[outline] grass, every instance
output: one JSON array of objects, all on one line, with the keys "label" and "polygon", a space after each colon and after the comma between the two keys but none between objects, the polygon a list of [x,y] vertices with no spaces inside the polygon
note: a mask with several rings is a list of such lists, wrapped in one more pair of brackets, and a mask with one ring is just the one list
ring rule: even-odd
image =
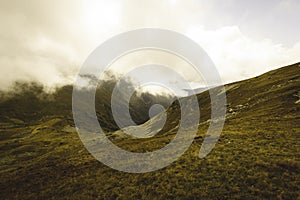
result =
[{"label": "grass", "polygon": [[[97,161],[84,147],[77,133],[69,126],[73,126],[72,120],[61,116],[46,116],[32,124],[20,124],[16,125],[7,123],[0,130],[0,187],[1,199],[300,199],[300,193],[300,105],[295,103],[298,98],[294,96],[299,90],[300,74],[298,64],[277,70],[256,78],[236,83],[237,87],[233,87],[227,91],[228,109],[232,109],[235,113],[228,114],[224,128],[220,138],[212,152],[202,160],[197,157],[208,125],[205,121],[210,117],[209,97],[207,93],[200,94],[198,98],[201,104],[201,125],[193,143],[185,154],[176,161],[165,168],[152,172],[141,174],[131,174],[114,170]],[[172,130],[178,121],[179,109],[176,101],[168,111],[168,121],[162,132],[155,137],[147,139],[125,139],[112,138],[114,143],[125,149],[137,152],[144,152],[159,148],[169,142],[174,136],[177,130]]]},{"label": "grass", "polygon": [[[29,199],[34,198],[75,199],[90,198],[120,198],[131,199],[142,198],[146,199],[169,198],[189,199],[200,198],[218,199],[223,198],[237,199],[244,198],[299,199],[300,164],[299,139],[299,132],[278,130],[275,136],[273,130],[258,129],[241,132],[236,130],[234,126],[225,126],[224,131],[217,145],[210,155],[201,160],[197,157],[205,129],[204,127],[188,151],[178,160],[166,168],[153,172],[142,174],[132,174],[115,171],[95,160],[84,148],[76,133],[72,132],[60,132],[52,128],[44,129],[32,136],[28,127],[5,131],[12,131],[22,132],[4,140],[1,137],[1,183],[0,187],[2,196],[8,199],[13,198]],[[136,149],[145,147],[144,143],[135,143],[132,148]],[[6,135],[2,131],[1,135]]]}]

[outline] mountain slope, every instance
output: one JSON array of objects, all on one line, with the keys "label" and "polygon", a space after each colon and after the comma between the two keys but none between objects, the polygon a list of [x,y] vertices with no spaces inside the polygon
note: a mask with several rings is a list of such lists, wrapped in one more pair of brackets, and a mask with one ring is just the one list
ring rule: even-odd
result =
[{"label": "mountain slope", "polygon": [[[29,125],[34,124],[40,119],[58,116],[63,117],[68,119],[72,119],[72,95],[73,87],[69,85],[57,88],[54,92],[50,93],[45,92],[43,86],[36,83],[25,83],[19,82],[15,84],[12,92],[0,93],[0,118],[2,122],[18,122],[20,125],[25,124]],[[146,122],[149,118],[148,111],[151,106],[156,103],[159,103],[166,107],[172,102],[173,97],[167,94],[152,94],[148,92],[134,93],[128,106],[125,100],[126,93],[129,87],[133,87],[133,83],[129,80],[123,81],[122,86],[124,90],[123,93],[118,94],[118,102],[121,107],[129,109],[133,120],[137,125]],[[111,110],[111,95],[117,82],[116,76],[98,83],[101,85],[96,89],[95,104],[97,116],[101,125],[105,131],[114,131],[119,129],[114,120]],[[89,88],[81,88],[82,95],[85,95],[91,91]]]},{"label": "mountain slope", "polygon": [[[175,162],[166,168],[153,172],[142,174],[132,174],[116,171],[95,160],[86,150],[82,144],[73,126],[72,119],[67,119],[62,116],[51,116],[37,120],[35,124],[23,125],[18,125],[13,121],[1,126],[0,135],[1,139],[0,146],[1,163],[0,168],[0,190],[3,198],[29,199],[33,198],[74,199],[93,198],[104,199],[159,199],[163,198],[174,199],[192,199],[196,198],[213,199],[300,199],[300,107],[299,101],[300,81],[300,68],[298,63],[293,65],[281,68],[251,79],[226,85],[228,106],[225,126],[218,142],[212,152],[202,160],[198,158],[199,149],[209,124],[210,114],[210,100],[208,91],[197,95],[200,105],[201,119],[198,133],[193,143],[187,152]],[[128,138],[121,137],[120,131],[107,133],[111,140],[120,147],[137,152],[144,152],[160,148],[170,141],[175,135],[180,113],[178,102],[174,102],[167,110],[167,123],[160,133],[153,137],[144,139]]]}]

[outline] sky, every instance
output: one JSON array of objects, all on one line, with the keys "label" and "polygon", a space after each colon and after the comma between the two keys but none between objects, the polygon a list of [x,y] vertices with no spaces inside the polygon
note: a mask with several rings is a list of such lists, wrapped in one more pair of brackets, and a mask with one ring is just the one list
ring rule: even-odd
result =
[{"label": "sky", "polygon": [[[207,53],[214,63],[222,79],[223,83],[227,83],[252,77],[282,66],[295,63],[300,61],[300,2],[296,0],[253,0],[249,1],[233,0],[220,1],[216,0],[121,0],[98,1],[94,0],[81,1],[77,0],[64,0],[42,1],[36,0],[18,1],[14,0],[8,1],[0,0],[0,43],[0,90],[8,90],[15,81],[38,81],[49,87],[53,87],[66,84],[72,84],[78,71],[91,52],[104,41],[120,33],[140,28],[160,28],[176,31],[189,37],[200,45]],[[194,77],[192,70],[186,70],[189,66],[175,58],[168,58],[162,59],[153,52],[144,52],[130,57],[140,56],[139,63],[129,57],[118,62],[119,67],[116,71],[122,72],[137,64],[141,65],[140,60],[153,59],[157,62],[169,61],[167,65],[177,65],[180,70],[195,87],[200,87],[202,83]],[[167,79],[168,74],[158,70],[163,79]],[[170,77],[169,83],[177,82]]]}]

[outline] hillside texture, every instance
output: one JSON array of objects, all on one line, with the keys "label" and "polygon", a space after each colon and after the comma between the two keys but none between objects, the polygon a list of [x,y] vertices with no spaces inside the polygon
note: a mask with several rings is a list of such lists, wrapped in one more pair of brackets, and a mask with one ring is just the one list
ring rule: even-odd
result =
[{"label": "hillside texture", "polygon": [[[176,161],[167,167],[157,171],[141,174],[133,174],[116,171],[97,161],[85,148],[80,140],[73,123],[72,116],[68,109],[62,109],[69,104],[62,99],[52,106],[48,103],[40,105],[30,121],[26,120],[26,113],[33,112],[31,106],[36,103],[34,98],[29,98],[1,102],[0,155],[0,199],[136,199],[300,199],[300,63],[275,70],[254,78],[226,85],[227,103],[227,112],[225,125],[220,138],[212,152],[202,160],[197,156],[210,121],[210,100],[208,91],[197,95],[200,107],[201,119],[198,132],[193,143],[186,153]],[[174,102],[167,110],[167,122],[163,129],[154,137],[143,139],[120,137],[124,134],[109,128],[107,134],[114,143],[123,148],[136,152],[145,152],[160,148],[174,138],[180,115],[180,109],[178,102]],[[56,110],[66,110],[66,113],[60,113]]]}]

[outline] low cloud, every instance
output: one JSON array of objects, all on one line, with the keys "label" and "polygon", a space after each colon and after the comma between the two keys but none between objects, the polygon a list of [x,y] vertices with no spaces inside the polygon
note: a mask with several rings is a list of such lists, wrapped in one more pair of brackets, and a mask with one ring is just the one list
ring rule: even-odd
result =
[{"label": "low cloud", "polygon": [[[299,34],[299,3],[295,0],[281,0],[261,2],[257,0],[249,2],[232,0],[222,4],[218,1],[191,0],[183,1],[171,0],[161,1],[157,0],[151,1],[132,0],[124,1],[115,0],[109,1],[98,1],[94,0],[86,1],[75,0],[51,1],[39,1],[35,0],[21,1],[0,1],[0,21],[2,26],[0,30],[0,39],[1,43],[0,50],[0,90],[8,89],[16,80],[31,81],[37,81],[49,87],[71,83],[84,61],[95,48],[108,38],[121,32],[139,28],[150,27],[170,29],[187,35],[197,42],[204,48],[215,63],[225,83],[246,78],[262,73],[271,69],[295,62],[299,62],[300,46],[298,38]],[[193,72],[190,77],[193,83]],[[124,67],[130,67],[130,62]]]}]

